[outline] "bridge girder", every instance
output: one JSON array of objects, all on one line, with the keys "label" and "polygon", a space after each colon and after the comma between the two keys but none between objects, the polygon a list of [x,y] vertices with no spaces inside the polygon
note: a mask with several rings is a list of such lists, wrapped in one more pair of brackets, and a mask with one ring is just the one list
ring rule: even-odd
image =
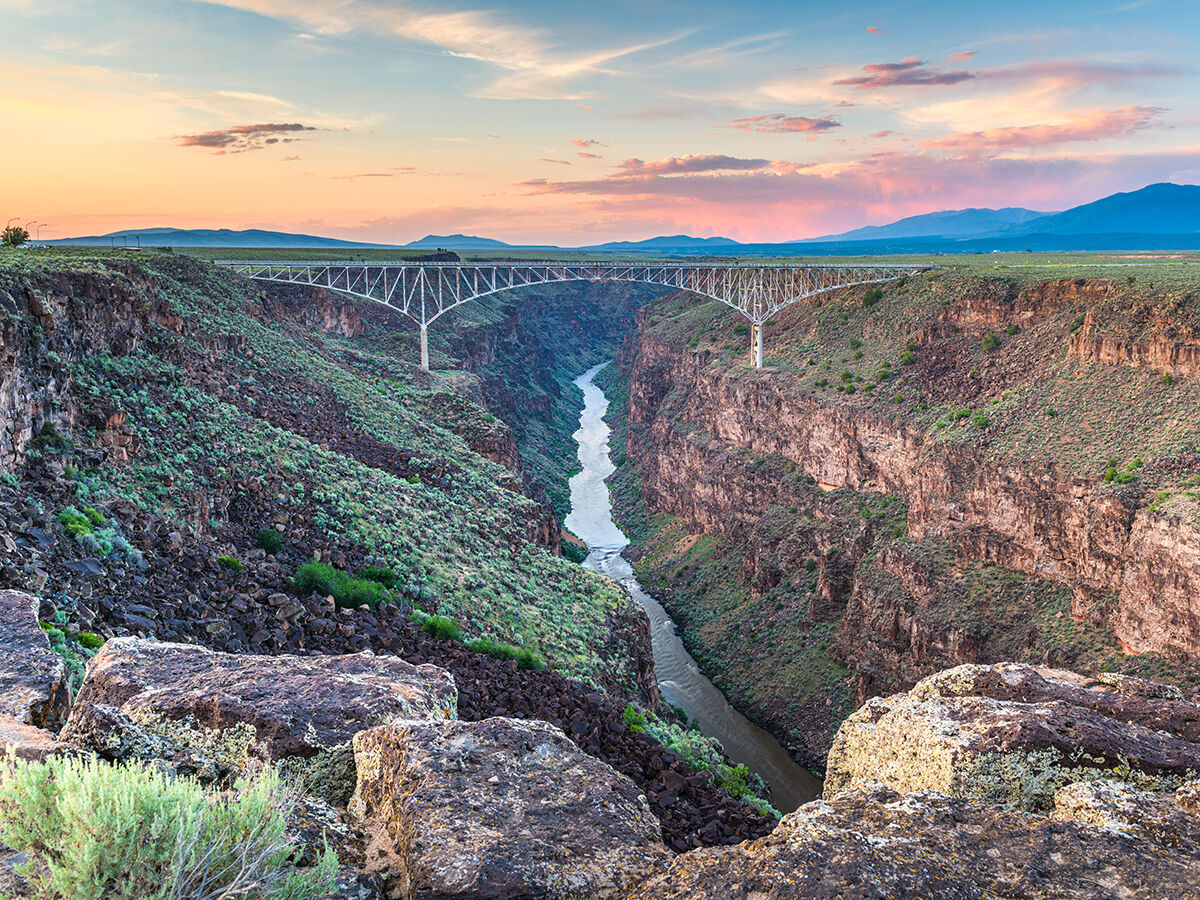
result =
[{"label": "bridge girder", "polygon": [[908,266],[806,266],[764,263],[608,262],[518,262],[494,263],[402,261],[398,262],[356,263],[329,261],[305,262],[269,262],[225,260],[216,263],[255,280],[323,287],[381,304],[411,319],[420,327],[422,366],[428,370],[428,327],[449,310],[479,298],[520,287],[577,281],[619,281],[653,284],[692,292],[726,304],[748,319],[752,326],[752,357],[756,367],[762,368],[762,332],[765,322],[777,312],[797,302],[840,288],[893,281],[929,268]]}]

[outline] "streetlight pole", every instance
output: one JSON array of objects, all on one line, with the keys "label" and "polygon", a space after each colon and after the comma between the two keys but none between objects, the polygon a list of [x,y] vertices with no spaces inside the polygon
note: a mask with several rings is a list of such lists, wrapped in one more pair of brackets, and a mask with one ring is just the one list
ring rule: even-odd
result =
[{"label": "streetlight pole", "polygon": [[40,241],[40,232],[42,227],[48,227],[48,223],[38,223],[37,228],[37,232],[36,241]]}]

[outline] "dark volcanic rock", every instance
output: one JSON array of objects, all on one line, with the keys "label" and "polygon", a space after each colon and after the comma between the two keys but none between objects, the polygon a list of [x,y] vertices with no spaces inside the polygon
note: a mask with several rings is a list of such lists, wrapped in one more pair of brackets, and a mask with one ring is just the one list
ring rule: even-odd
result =
[{"label": "dark volcanic rock", "polygon": [[545,723],[493,717],[479,722],[399,723],[360,733],[354,741],[359,783],[350,809],[363,820],[370,835],[368,865],[388,871],[390,898],[503,897],[586,898],[622,897],[647,868],[663,864],[670,857],[659,836],[659,825],[638,787],[610,767],[583,753],[557,729]]},{"label": "dark volcanic rock", "polygon": [[771,836],[730,848],[701,850],[678,857],[666,872],[633,891],[637,900],[754,898],[758,900],[818,900],[919,897],[923,900],[978,900],[1005,898],[1028,900],[1151,900],[1200,897],[1197,864],[1200,860],[1200,830],[1194,782],[1173,795],[1145,794],[1109,781],[1063,788],[1054,818],[1029,816],[976,801],[925,792],[905,797],[876,783],[862,783],[830,801],[813,802],[786,816]]},{"label": "dark volcanic rock", "polygon": [[936,790],[955,796],[974,797],[1026,810],[1049,809],[1057,790],[1068,783],[1114,777],[1159,789],[1172,789],[1200,774],[1200,704],[1184,700],[1177,689],[1125,676],[1104,674],[1091,679],[1066,671],[1005,663],[989,666],[969,665],[947,670],[923,680],[907,693],[871,700],[842,724],[830,753],[824,796],[833,797],[857,780],[875,780],[901,791]]},{"label": "dark volcanic rock", "polygon": [[39,600],[28,593],[4,589],[0,593],[0,715],[9,716],[18,722],[57,730],[65,718],[70,705],[68,676],[64,660],[51,650],[49,640],[38,623]]}]

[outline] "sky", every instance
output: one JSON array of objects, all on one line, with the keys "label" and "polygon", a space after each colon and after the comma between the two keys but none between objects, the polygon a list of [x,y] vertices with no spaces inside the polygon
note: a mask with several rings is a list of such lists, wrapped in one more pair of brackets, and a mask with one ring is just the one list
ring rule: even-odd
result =
[{"label": "sky", "polygon": [[495,0],[0,0],[0,216],[44,223],[40,237],[53,238],[154,226],[263,228],[390,243],[461,231],[519,243],[575,245],[680,233],[755,241],[794,241],[937,210],[984,206],[1058,210],[1159,181],[1200,184],[1200,61],[1200,4],[1192,0],[1012,0],[1003,3],[618,0]]}]

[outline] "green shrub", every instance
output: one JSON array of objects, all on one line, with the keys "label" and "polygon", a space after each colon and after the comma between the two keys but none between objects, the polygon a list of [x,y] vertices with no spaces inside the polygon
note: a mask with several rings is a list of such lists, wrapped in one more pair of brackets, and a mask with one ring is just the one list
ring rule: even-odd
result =
[{"label": "green shrub", "polygon": [[276,554],[282,549],[283,543],[283,537],[280,532],[273,528],[263,528],[258,531],[256,537],[256,542],[257,546],[269,554]]},{"label": "green shrub", "polygon": [[971,418],[976,427],[980,429],[985,429],[990,425],[990,421],[988,417],[981,413],[977,413]]},{"label": "green shrub", "polygon": [[94,525],[89,517],[74,507],[65,507],[58,515],[58,520],[62,524],[64,532],[69,537],[76,538],[90,534],[94,531]]},{"label": "green shrub", "polygon": [[1160,380],[1163,385],[1171,386],[1174,382],[1174,379],[1172,373],[1163,373]]},{"label": "green shrub", "polygon": [[1070,333],[1074,333],[1082,327],[1085,321],[1085,317],[1083,315],[1079,315],[1069,324],[1068,330]]},{"label": "green shrub", "polygon": [[848,345],[851,350],[858,350],[862,345],[862,340],[855,338],[850,338],[848,341]]},{"label": "green shrub", "polygon": [[1001,346],[1002,342],[1002,337],[990,331],[983,339],[981,343],[982,349],[986,352],[993,352]]},{"label": "green shrub", "polygon": [[422,624],[423,630],[437,639],[457,641],[461,639],[461,628],[454,619],[441,615],[430,615]]},{"label": "green shrub", "polygon": [[628,730],[634,733],[644,733],[648,724],[645,716],[630,704],[623,710],[623,718]]},{"label": "green shrub", "polygon": [[104,522],[104,517],[96,508],[88,506],[82,512],[94,527],[100,527]]},{"label": "green shrub", "polygon": [[365,579],[355,579],[323,562],[315,560],[301,565],[292,581],[301,595],[318,594],[332,597],[337,605],[344,608],[357,608],[365,605],[374,609],[381,603],[391,602],[392,598],[387,589],[377,582]]},{"label": "green shrub", "polygon": [[899,362],[903,365],[910,365],[916,362],[918,357],[915,352],[907,349],[901,353],[899,357]]},{"label": "green shrub", "polygon": [[235,557],[227,555],[222,555],[217,557],[217,563],[220,567],[230,571],[237,572],[242,571],[244,567],[242,562]]},{"label": "green shrub", "polygon": [[737,322],[733,328],[733,332],[735,335],[742,336],[748,335],[749,331],[749,327],[743,322]]},{"label": "green shrub", "polygon": [[1014,323],[1010,324],[1006,330],[1006,334],[1009,336],[1013,336],[1019,333],[1021,329]]},{"label": "green shrub", "polygon": [[398,579],[397,573],[391,569],[386,567],[373,565],[368,565],[359,572],[359,578],[376,583],[390,590],[394,587]]},{"label": "green shrub", "polygon": [[587,547],[571,542],[563,540],[560,544],[561,555],[566,559],[577,564],[585,561],[589,552]]},{"label": "green shrub", "polygon": [[865,308],[871,308],[883,299],[883,292],[881,288],[877,287],[870,287],[864,294],[862,303]]},{"label": "green shrub", "polygon": [[105,642],[104,638],[91,632],[80,632],[77,636],[76,641],[83,647],[88,650],[98,650]]},{"label": "green shrub", "polygon": [[129,763],[110,764],[93,758],[53,757],[41,763],[16,762],[0,774],[0,841],[29,858],[19,869],[29,882],[35,897],[50,900],[161,900],[176,898],[203,900],[237,897],[246,900],[314,900],[334,896],[338,860],[328,846],[314,868],[301,871],[293,865],[297,852],[286,826],[296,800],[272,768],[253,780],[239,780],[230,793],[207,793],[197,781]]},{"label": "green shrub", "polygon": [[528,648],[519,648],[515,657],[520,668],[537,671],[543,671],[546,667],[546,663],[543,657]]}]

